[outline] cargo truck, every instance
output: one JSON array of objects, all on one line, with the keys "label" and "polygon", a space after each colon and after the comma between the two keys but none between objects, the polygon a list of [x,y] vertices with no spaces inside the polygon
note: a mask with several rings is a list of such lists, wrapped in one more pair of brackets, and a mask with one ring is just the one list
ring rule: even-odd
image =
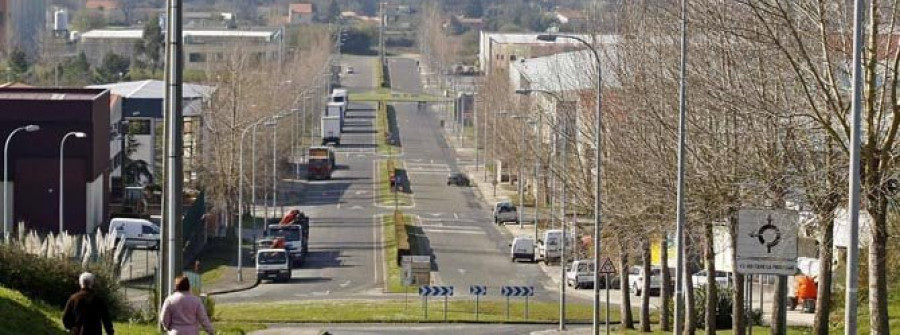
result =
[{"label": "cargo truck", "polygon": [[336,166],[334,151],[327,147],[312,147],[308,149],[307,172],[307,180],[318,179],[330,179],[332,173]]},{"label": "cargo truck", "polygon": [[256,270],[258,280],[270,279],[274,281],[290,281],[292,266],[287,249],[259,249],[256,254]]},{"label": "cargo truck", "polygon": [[340,118],[340,126],[342,131],[344,124],[346,104],[339,102],[329,102],[326,107],[325,116],[336,116]]},{"label": "cargo truck", "polygon": [[323,116],[321,119],[321,125],[322,145],[325,145],[329,143],[332,143],[336,145],[340,145],[341,135],[341,128],[340,126],[341,120],[339,116]]}]

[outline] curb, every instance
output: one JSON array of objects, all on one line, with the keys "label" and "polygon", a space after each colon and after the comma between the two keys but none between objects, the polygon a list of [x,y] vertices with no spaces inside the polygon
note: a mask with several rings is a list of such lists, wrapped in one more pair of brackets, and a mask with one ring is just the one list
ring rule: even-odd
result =
[{"label": "curb", "polygon": [[211,292],[207,293],[207,296],[213,296],[238,292],[245,291],[255,288],[260,284],[260,280],[258,279],[251,285],[246,287],[242,287],[238,288],[219,291]]}]

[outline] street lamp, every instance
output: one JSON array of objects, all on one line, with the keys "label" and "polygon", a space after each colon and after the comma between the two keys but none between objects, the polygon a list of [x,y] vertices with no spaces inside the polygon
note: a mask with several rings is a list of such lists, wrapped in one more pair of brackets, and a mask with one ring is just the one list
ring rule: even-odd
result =
[{"label": "street lamp", "polygon": [[[596,106],[597,110],[595,125],[595,160],[597,177],[595,179],[595,194],[594,251],[594,289],[592,334],[599,334],[599,285],[595,284],[599,282],[600,260],[601,232],[601,167],[601,136],[600,132],[602,127],[602,68],[601,59],[597,51],[592,44],[579,37],[570,35],[545,34],[537,35],[537,39],[541,41],[554,42],[560,38],[573,40],[579,42],[590,50],[596,62],[597,70],[597,87]],[[678,267],[677,271],[680,273],[682,267]],[[607,321],[607,333],[609,330],[609,325]]]},{"label": "street lamp", "polygon": [[15,134],[21,131],[32,132],[39,130],[40,126],[32,124],[30,125],[24,126],[14,129],[8,136],[5,142],[4,149],[4,164],[3,171],[4,179],[3,192],[4,238],[6,243],[8,244],[10,240],[10,236],[11,226],[9,222],[9,218],[10,214],[8,208],[10,202],[8,198],[9,179],[8,176],[8,149],[10,141]]},{"label": "street lamp", "polygon": [[[238,187],[239,193],[238,197],[239,201],[237,235],[238,233],[238,263],[237,280],[242,282],[242,241],[243,219],[243,182],[244,178],[243,167],[243,150],[246,134],[251,128],[255,130],[257,125],[267,118],[262,118],[246,126],[241,133],[241,139],[239,153],[239,176]],[[255,202],[255,186],[254,184],[253,199]],[[255,214],[255,210],[251,213]]]},{"label": "street lamp", "polygon": [[59,178],[59,234],[62,235],[64,228],[64,166],[64,146],[67,140],[70,136],[74,136],[77,138],[83,138],[87,137],[86,133],[82,132],[69,132],[62,137],[60,144]]},{"label": "street lamp", "polygon": [[[525,157],[525,129],[526,123],[533,126],[537,123],[526,116],[520,115],[512,115],[511,118],[518,119],[527,120],[527,122],[523,122],[521,126],[521,132],[519,144],[520,144],[519,153],[519,160],[517,176],[517,183],[519,202],[521,209],[517,211],[519,226],[521,230],[523,224],[524,200],[523,173],[524,173],[523,169]],[[535,239],[537,239],[537,227],[535,224]]]}]

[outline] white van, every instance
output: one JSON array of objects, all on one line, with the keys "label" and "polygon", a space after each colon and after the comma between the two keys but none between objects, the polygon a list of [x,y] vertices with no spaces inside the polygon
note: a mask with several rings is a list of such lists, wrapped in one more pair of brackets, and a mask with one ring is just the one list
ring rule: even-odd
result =
[{"label": "white van", "polygon": [[160,245],[161,232],[159,227],[148,220],[132,218],[114,218],[110,221],[109,228],[109,232],[116,234],[116,240],[124,239],[125,246],[131,248],[140,246],[150,249],[158,249]]},{"label": "white van", "polygon": [[569,287],[573,287],[577,289],[584,288],[593,287],[594,283],[594,262],[591,260],[576,260],[571,263],[571,266],[566,269],[566,282]]},{"label": "white van", "polygon": [[535,259],[535,245],[534,241],[531,237],[521,236],[520,237],[516,237],[510,245],[510,253],[511,261],[515,262],[516,260],[520,259],[524,259],[529,260],[534,263]]},{"label": "white van", "polygon": [[538,240],[539,258],[543,260],[545,264],[559,261],[561,257],[562,239],[562,230],[546,230],[544,233],[543,238]]}]

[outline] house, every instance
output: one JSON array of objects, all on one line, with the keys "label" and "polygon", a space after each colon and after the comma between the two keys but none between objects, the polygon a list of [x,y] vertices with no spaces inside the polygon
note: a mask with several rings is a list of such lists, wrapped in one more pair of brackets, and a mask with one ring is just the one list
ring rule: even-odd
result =
[{"label": "house", "polygon": [[308,3],[295,3],[289,5],[288,14],[288,23],[293,25],[302,24],[311,24],[315,15],[314,9],[312,4]]},{"label": "house", "polygon": [[[137,148],[124,148],[135,151],[131,160],[142,160],[149,164],[150,172],[157,177],[162,169],[163,151],[161,138],[163,134],[163,100],[165,93],[165,82],[157,80],[138,81],[89,86],[96,89],[108,89],[113,94],[121,96],[122,102],[122,119],[127,122],[127,130],[122,130],[131,135],[137,143]],[[210,86],[191,84],[183,84],[183,106],[184,174],[186,183],[192,183],[198,179],[196,166],[199,162],[199,158],[196,153],[202,152],[200,148],[202,114],[215,88]]]},{"label": "house", "polygon": [[[7,219],[12,223],[24,222],[26,229],[42,232],[59,232],[59,195],[60,183],[59,166],[63,163],[64,197],[64,230],[73,233],[92,232],[108,218],[109,178],[110,92],[104,89],[73,89],[0,87],[0,134],[6,139],[10,139],[8,153],[8,177],[3,181],[10,199],[4,199],[10,210],[5,213]],[[83,132],[87,134],[86,138],[69,137],[65,143],[64,158],[60,161],[60,148],[62,139],[68,132]],[[35,131],[19,131],[12,135],[13,131],[28,125],[35,125],[41,128]]]},{"label": "house", "polygon": [[[282,60],[284,51],[284,35],[282,27],[255,30],[201,29],[187,29],[183,32],[185,69],[206,70],[217,65],[226,60],[226,55],[232,53],[239,52],[251,55],[254,61],[263,62],[273,62]],[[89,62],[94,66],[98,66],[107,53],[113,53],[129,58],[134,56],[134,45],[139,41],[143,40],[143,29],[98,29],[86,32],[81,35],[78,44],[78,52],[84,52]]]}]

